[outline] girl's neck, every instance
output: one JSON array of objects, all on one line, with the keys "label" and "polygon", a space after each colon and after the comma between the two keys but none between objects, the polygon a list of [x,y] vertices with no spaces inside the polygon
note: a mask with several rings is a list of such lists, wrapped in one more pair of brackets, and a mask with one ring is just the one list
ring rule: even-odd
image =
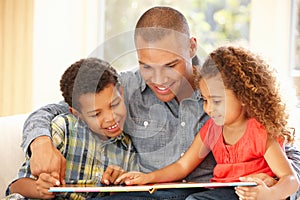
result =
[{"label": "girl's neck", "polygon": [[223,128],[223,133],[224,143],[228,145],[232,145],[236,144],[239,140],[244,134],[246,130],[247,126],[248,119],[244,118],[246,119],[240,121],[237,123],[230,125],[224,125]]}]

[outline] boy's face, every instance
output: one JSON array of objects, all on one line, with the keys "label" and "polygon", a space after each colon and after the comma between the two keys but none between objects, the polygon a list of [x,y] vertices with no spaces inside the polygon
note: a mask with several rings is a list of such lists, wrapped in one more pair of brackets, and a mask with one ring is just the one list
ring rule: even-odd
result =
[{"label": "boy's face", "polygon": [[191,94],[184,94],[189,90],[186,88],[191,87],[190,85],[192,78],[192,71],[191,58],[194,54],[194,48],[192,51],[191,46],[196,47],[195,43],[194,45],[189,44],[190,40],[187,39],[183,41],[179,42],[173,34],[165,37],[160,40],[153,42],[146,42],[141,36],[137,37],[136,43],[141,75],[146,83],[154,93],[160,101],[166,102],[170,101],[174,99],[180,100],[181,96],[183,99]]},{"label": "boy's face", "polygon": [[206,113],[213,119],[216,124],[220,126],[225,125],[230,126],[245,120],[245,112],[244,108],[241,103],[236,97],[232,90],[226,89],[224,85],[220,75],[206,79],[201,79],[199,84],[201,93],[204,100],[203,108]]},{"label": "boy's face", "polygon": [[123,96],[122,95],[113,84],[110,84],[98,93],[91,93],[85,94],[80,96],[79,101],[81,108],[81,113],[78,114],[81,119],[85,121],[90,129],[97,134],[106,136],[110,138],[116,137],[122,133],[126,117],[126,108],[124,102]]}]

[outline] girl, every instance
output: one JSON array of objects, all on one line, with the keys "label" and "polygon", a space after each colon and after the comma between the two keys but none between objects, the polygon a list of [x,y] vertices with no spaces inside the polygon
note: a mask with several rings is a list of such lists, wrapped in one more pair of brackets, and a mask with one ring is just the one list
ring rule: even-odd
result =
[{"label": "girl", "polygon": [[[190,195],[187,199],[284,199],[298,190],[299,183],[282,149],[283,142],[293,142],[293,135],[287,130],[287,116],[285,112],[285,106],[281,99],[275,77],[269,67],[262,59],[245,49],[232,47],[220,47],[211,53],[203,65],[195,80],[200,89],[204,102],[203,106],[206,113],[211,117],[201,129],[188,151],[176,162],[164,168],[147,174],[132,172],[123,175],[117,181],[124,180],[127,185],[163,182],[168,182],[182,179],[195,169],[211,150],[216,160],[217,164],[214,170],[214,176],[211,181],[223,182],[242,181],[255,181],[258,185],[254,187],[218,188]],[[271,186],[266,184],[258,178],[243,178],[243,177],[263,173],[278,178],[278,182]]]}]

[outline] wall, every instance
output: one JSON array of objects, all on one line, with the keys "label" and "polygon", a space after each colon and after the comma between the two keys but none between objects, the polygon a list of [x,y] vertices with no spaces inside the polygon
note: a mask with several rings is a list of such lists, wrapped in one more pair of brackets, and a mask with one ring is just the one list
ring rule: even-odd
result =
[{"label": "wall", "polygon": [[33,109],[48,103],[53,103],[62,100],[62,98],[59,87],[59,81],[64,70],[74,62],[82,58],[88,57],[90,53],[94,50],[101,41],[103,37],[101,33],[104,11],[99,11],[105,7],[103,5],[104,1],[92,0],[87,1],[83,0],[44,0],[42,1],[35,1],[34,18],[34,49],[33,53],[34,57],[33,68],[33,87],[32,89]]}]

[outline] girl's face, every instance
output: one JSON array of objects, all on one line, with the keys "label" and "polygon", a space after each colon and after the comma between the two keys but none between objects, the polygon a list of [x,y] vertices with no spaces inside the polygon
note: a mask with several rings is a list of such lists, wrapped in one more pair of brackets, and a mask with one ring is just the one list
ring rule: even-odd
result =
[{"label": "girl's face", "polygon": [[87,123],[88,127],[94,132],[99,135],[109,137],[116,137],[122,133],[122,132],[126,117],[126,109],[123,97],[121,93],[117,90],[113,84],[110,84],[98,93],[91,93],[85,94],[80,96],[79,100],[81,107],[81,113],[77,112],[78,116]]},{"label": "girl's face", "polygon": [[201,79],[199,84],[201,93],[204,100],[204,104],[203,106],[204,110],[214,121],[217,125],[222,126],[224,125],[228,126],[236,124],[242,120],[244,121],[246,117],[245,116],[245,111],[244,107],[240,101],[236,97],[233,91],[225,88],[220,73],[217,76],[206,79]]}]

